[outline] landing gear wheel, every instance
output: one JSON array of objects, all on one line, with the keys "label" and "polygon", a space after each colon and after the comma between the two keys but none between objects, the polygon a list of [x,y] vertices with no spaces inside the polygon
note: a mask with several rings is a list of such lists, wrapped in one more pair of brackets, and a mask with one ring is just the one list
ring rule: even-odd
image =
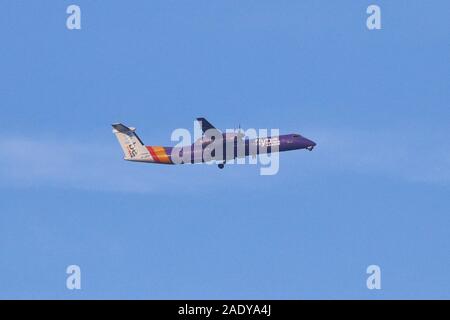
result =
[{"label": "landing gear wheel", "polygon": [[218,164],[218,168],[223,169],[224,168],[224,164]]}]

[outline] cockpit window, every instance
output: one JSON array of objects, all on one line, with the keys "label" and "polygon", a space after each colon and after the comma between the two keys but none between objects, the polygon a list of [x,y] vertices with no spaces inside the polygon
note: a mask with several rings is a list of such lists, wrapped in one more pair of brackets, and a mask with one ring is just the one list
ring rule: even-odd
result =
[{"label": "cockpit window", "polygon": [[293,134],[292,137],[297,138],[302,137],[298,134]]}]

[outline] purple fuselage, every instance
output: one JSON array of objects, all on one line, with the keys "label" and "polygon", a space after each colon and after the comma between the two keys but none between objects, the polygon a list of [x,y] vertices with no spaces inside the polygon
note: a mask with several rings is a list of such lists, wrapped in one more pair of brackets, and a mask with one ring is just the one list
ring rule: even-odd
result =
[{"label": "purple fuselage", "polygon": [[287,134],[278,136],[250,139],[241,139],[237,137],[226,137],[225,134],[220,141],[212,141],[195,143],[189,146],[181,147],[165,147],[166,151],[170,158],[172,164],[187,163],[194,163],[205,162],[213,160],[218,161],[226,161],[247,156],[252,156],[260,154],[276,152],[281,152],[293,150],[304,149],[312,150],[316,145],[316,143],[298,134]]}]

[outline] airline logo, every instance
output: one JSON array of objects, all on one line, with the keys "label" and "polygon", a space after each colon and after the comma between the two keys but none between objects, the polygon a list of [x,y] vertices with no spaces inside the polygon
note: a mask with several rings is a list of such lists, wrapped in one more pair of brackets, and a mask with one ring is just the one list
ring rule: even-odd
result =
[{"label": "airline logo", "polygon": [[278,146],[280,145],[280,141],[278,137],[273,137],[271,138],[258,138],[256,142],[260,147],[267,147]]},{"label": "airline logo", "polygon": [[138,153],[138,151],[136,149],[136,142],[132,142],[132,143],[127,145],[127,150],[130,158],[134,158]]}]

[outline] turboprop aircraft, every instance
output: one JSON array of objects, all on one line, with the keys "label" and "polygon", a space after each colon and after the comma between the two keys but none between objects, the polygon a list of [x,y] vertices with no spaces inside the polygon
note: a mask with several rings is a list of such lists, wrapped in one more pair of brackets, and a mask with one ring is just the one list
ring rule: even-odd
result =
[{"label": "turboprop aircraft", "polygon": [[241,132],[223,133],[215,127],[204,118],[197,118],[203,134],[197,141],[190,145],[173,147],[155,146],[146,146],[136,134],[136,129],[132,127],[128,127],[120,123],[112,124],[114,134],[115,134],[124,153],[124,160],[139,162],[166,164],[200,163],[205,162],[215,161],[220,169],[223,169],[226,162],[238,158],[249,156],[255,157],[260,154],[305,149],[312,151],[316,143],[298,134],[292,134],[273,136],[268,137],[246,138]]}]

